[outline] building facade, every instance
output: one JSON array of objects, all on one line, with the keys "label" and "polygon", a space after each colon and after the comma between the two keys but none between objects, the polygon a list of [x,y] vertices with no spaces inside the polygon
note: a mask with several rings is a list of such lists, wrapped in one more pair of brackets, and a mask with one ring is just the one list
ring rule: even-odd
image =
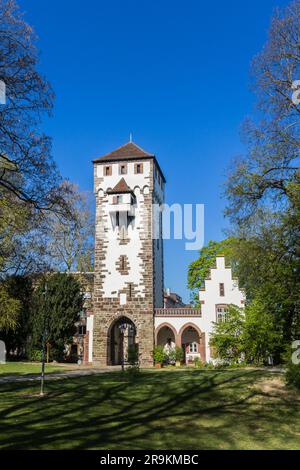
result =
[{"label": "building facade", "polygon": [[210,336],[213,330],[214,323],[226,320],[226,314],[227,310],[230,305],[235,305],[240,308],[244,308],[245,298],[244,292],[238,287],[238,280],[233,278],[231,268],[225,264],[225,256],[217,256],[215,267],[211,269],[209,278],[205,280],[205,286],[199,291],[199,301],[202,308],[194,309],[187,307],[157,309],[155,313],[155,324],[156,344],[165,346],[170,341],[178,346],[183,348],[186,363],[194,362],[195,358],[199,358],[203,362],[209,362],[213,360],[213,355],[209,343]]},{"label": "building facade", "polygon": [[[91,341],[92,352],[89,356],[93,363],[100,366],[120,364],[126,357],[129,345],[137,348],[141,366],[151,366],[154,336],[154,309],[163,306],[163,251],[162,234],[161,221],[161,217],[156,218],[154,207],[163,203],[165,178],[154,155],[144,151],[134,143],[130,142],[116,150],[94,161],[94,187],[96,199],[95,272],[94,276],[93,317],[88,319],[87,327]],[[154,227],[157,238],[153,239]]]},{"label": "building facade", "polygon": [[214,322],[225,318],[227,305],[234,304],[240,307],[244,304],[244,294],[239,288],[236,280],[232,279],[231,269],[225,266],[225,257],[217,257],[216,264],[199,295],[201,308],[194,309],[184,305],[181,298],[177,295],[164,290],[162,223],[161,212],[156,209],[164,203],[165,178],[155,156],[145,151],[131,141],[112,152],[94,160],[94,189],[96,200],[96,223],[94,285],[92,299],[92,309],[87,314],[84,358],[85,362],[98,366],[117,365],[127,361],[130,351],[135,351],[142,367],[153,366],[152,352],[155,345],[176,345],[184,349],[186,363],[193,362],[197,357],[204,362],[211,361],[209,338]]}]

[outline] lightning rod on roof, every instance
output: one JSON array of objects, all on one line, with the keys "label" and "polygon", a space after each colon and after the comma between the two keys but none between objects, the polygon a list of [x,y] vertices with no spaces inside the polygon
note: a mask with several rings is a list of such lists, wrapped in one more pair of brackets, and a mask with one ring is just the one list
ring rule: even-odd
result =
[{"label": "lightning rod on roof", "polygon": [[130,136],[130,143],[132,143],[132,134],[131,132],[129,138]]}]

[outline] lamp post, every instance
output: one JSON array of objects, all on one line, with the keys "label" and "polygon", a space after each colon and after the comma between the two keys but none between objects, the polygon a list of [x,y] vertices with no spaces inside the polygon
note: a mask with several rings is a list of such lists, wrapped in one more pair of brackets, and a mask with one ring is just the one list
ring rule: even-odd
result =
[{"label": "lamp post", "polygon": [[127,324],[123,323],[119,325],[119,329],[121,336],[121,361],[122,371],[123,373],[125,368],[124,361],[124,334],[127,328]]},{"label": "lamp post", "polygon": [[43,294],[44,298],[44,303],[43,308],[44,306],[43,315],[43,326],[42,347],[42,362],[41,381],[40,396],[44,396],[44,392],[45,372],[45,353],[46,337],[48,333],[46,327],[46,299],[48,287],[46,281]]}]

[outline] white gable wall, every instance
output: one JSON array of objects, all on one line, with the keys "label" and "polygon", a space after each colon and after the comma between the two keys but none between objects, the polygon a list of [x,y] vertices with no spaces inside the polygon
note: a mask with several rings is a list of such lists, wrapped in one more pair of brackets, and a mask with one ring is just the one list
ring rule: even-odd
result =
[{"label": "white gable wall", "polygon": [[[216,313],[217,305],[228,305],[233,304],[239,307],[244,307],[245,297],[243,291],[239,289],[237,280],[232,279],[232,272],[231,268],[226,268],[224,255],[216,258],[216,268],[211,269],[210,279],[205,280],[205,289],[199,292],[199,299],[201,303],[201,317],[171,316],[160,316],[155,318],[155,329],[159,329],[160,325],[168,323],[176,330],[177,335],[185,324],[193,324],[199,328],[205,335],[206,360],[208,363],[211,359],[209,343],[209,337],[213,330],[214,322],[216,322]],[[225,296],[220,296],[220,283],[224,284]]]}]

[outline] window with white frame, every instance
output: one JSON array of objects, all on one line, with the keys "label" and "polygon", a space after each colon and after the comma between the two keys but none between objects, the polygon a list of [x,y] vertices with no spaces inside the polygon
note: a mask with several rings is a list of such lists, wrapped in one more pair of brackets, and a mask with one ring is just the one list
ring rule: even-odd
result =
[{"label": "window with white frame", "polygon": [[193,342],[189,344],[189,352],[192,353],[197,353],[198,351],[198,346],[196,342]]},{"label": "window with white frame", "polygon": [[216,317],[217,323],[219,323],[226,322],[227,318],[228,310],[228,306],[226,305],[217,305],[216,308]]}]

